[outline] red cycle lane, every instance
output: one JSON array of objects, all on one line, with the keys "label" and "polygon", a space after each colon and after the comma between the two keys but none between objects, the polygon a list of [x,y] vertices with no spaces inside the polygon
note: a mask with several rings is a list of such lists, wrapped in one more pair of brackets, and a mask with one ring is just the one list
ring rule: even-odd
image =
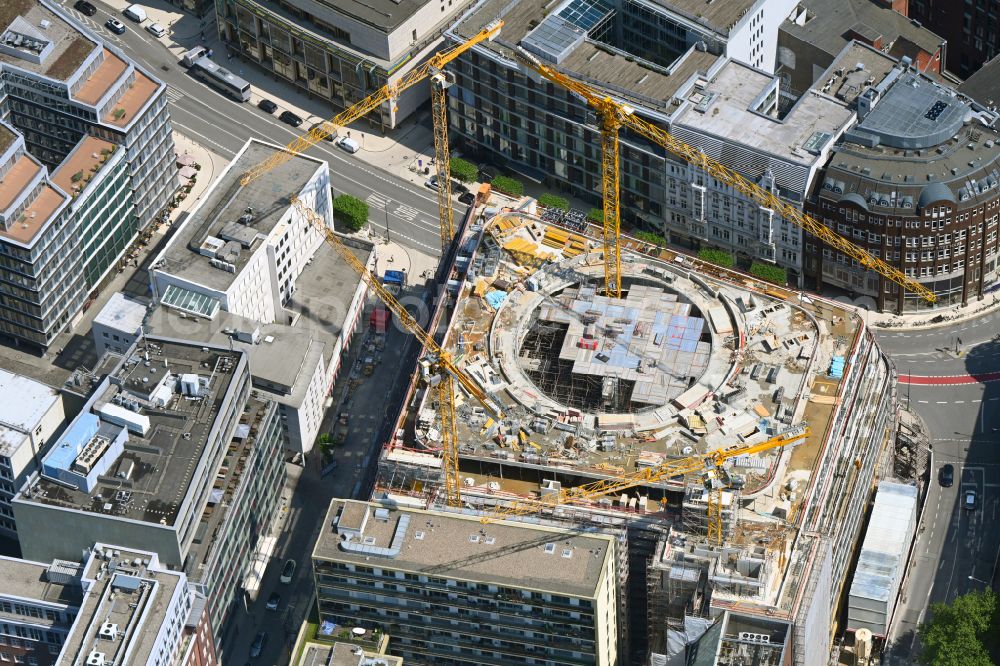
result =
[{"label": "red cycle lane", "polygon": [[932,376],[910,375],[904,374],[899,376],[899,382],[902,384],[921,385],[933,385],[940,386],[965,384],[986,383],[996,381],[1000,381],[1000,371],[994,372],[970,374]]}]

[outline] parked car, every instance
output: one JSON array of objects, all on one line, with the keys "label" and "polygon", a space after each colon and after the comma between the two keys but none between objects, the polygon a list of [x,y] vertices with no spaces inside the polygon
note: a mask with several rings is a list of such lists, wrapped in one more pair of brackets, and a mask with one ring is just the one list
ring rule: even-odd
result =
[{"label": "parked car", "polygon": [[964,498],[963,507],[967,510],[975,510],[977,506],[977,494],[975,489],[967,489],[964,494]]},{"label": "parked car", "polygon": [[258,632],[255,637],[250,649],[250,656],[253,658],[259,657],[267,643],[267,632]]},{"label": "parked car", "polygon": [[471,205],[475,203],[476,196],[470,192],[464,192],[458,196],[459,202],[464,204]]},{"label": "parked car", "polygon": [[108,30],[115,34],[120,35],[125,33],[126,29],[125,25],[118,20],[113,18],[109,18],[104,25]]},{"label": "parked car", "polygon": [[268,599],[266,603],[266,610],[273,611],[277,611],[280,603],[280,594],[276,592],[273,592]]},{"label": "parked car", "polygon": [[[322,139],[328,142],[335,142],[335,135],[332,133],[333,127],[329,127],[328,130],[332,132],[326,134]],[[318,130],[324,127],[327,123],[321,121],[313,124],[309,131]]]},{"label": "parked car", "polygon": [[299,127],[304,120],[294,113],[290,111],[285,111],[280,114],[279,119],[284,122],[294,127]]},{"label": "parked car", "polygon": [[278,108],[277,104],[272,101],[268,99],[261,99],[257,105],[260,109],[269,114],[273,114]]},{"label": "parked car", "polygon": [[122,13],[124,16],[137,23],[143,23],[147,18],[147,14],[144,7],[134,4],[127,7]]},{"label": "parked car", "polygon": [[953,485],[954,477],[954,467],[950,464],[945,464],[940,468],[939,475],[939,484],[943,487],[949,487]]},{"label": "parked car", "polygon": [[360,150],[360,146],[357,142],[347,136],[336,139],[335,143],[338,147],[347,152],[352,154],[356,153]]},{"label": "parked car", "polygon": [[91,3],[84,0],[78,0],[74,5],[75,9],[86,16],[94,16],[97,12],[97,7]]},{"label": "parked car", "polygon": [[289,559],[284,562],[280,577],[280,582],[283,584],[287,584],[291,582],[294,576],[296,569],[296,561],[293,559]]},{"label": "parked car", "polygon": [[146,26],[146,31],[158,38],[166,35],[166,30],[163,26],[158,23],[152,23]]},{"label": "parked car", "polygon": [[425,179],[424,185],[429,188],[435,190],[439,189],[438,179],[438,175],[431,175],[426,181]]}]

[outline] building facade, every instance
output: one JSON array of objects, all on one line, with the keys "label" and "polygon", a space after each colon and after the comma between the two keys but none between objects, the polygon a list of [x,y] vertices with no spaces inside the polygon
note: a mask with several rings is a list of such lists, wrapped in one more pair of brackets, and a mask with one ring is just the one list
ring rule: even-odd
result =
[{"label": "building facade", "polygon": [[985,63],[1000,52],[1000,0],[987,0],[974,3],[968,2],[958,5],[947,0],[909,0],[909,17],[944,37],[948,44],[946,65],[948,70],[965,79],[972,75]]},{"label": "building facade", "polygon": [[0,574],[5,582],[0,588],[0,663],[35,664],[39,666],[55,666],[61,663],[58,659],[82,603],[82,593],[79,583],[80,568],[77,562],[54,562],[47,564],[0,556]]},{"label": "building facade", "polygon": [[385,506],[374,503],[334,500],[312,556],[320,620],[381,630],[391,635],[389,653],[414,663],[475,665],[521,663],[618,665],[618,542],[613,536],[532,525],[500,522],[483,526],[477,518],[440,512]]},{"label": "building facade", "polygon": [[[904,62],[894,68],[882,82],[867,89],[859,98],[861,122],[843,137],[816,183],[816,191],[806,206],[816,219],[897,268],[935,293],[938,305],[963,305],[981,298],[997,279],[997,224],[1000,211],[1000,138],[995,127],[997,114],[911,70]],[[811,240],[807,244],[807,283],[818,289],[833,286],[853,295],[868,297],[879,310],[910,311],[929,306],[917,294],[905,293],[896,285],[857,265],[856,261]]]},{"label": "building facade", "polygon": [[12,538],[17,537],[11,500],[28,477],[39,469],[41,459],[48,451],[53,436],[63,424],[65,416],[62,398],[55,389],[25,377],[0,370],[0,535]]},{"label": "building facade", "polygon": [[41,0],[15,0],[2,33],[11,40],[0,49],[0,122],[0,149],[3,180],[0,186],[0,247],[5,259],[0,279],[0,333],[43,348],[79,313],[88,293],[100,284],[141,230],[163,211],[176,190],[173,145],[164,85],[53,5]]},{"label": "building facade", "polygon": [[[286,0],[276,3],[265,3],[252,0],[216,0],[216,16],[220,36],[234,52],[313,95],[332,102],[335,108],[347,108],[388,84],[394,84],[442,46],[442,32],[458,13],[470,4],[469,0],[378,0],[362,3],[313,2],[306,0]],[[429,97],[429,83],[414,86],[369,116],[369,123],[383,131],[394,128]]]}]

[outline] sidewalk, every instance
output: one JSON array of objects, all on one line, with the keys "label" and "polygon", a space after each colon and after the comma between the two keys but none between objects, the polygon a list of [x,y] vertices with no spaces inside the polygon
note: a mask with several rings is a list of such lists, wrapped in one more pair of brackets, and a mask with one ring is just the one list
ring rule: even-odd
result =
[{"label": "sidewalk", "polygon": [[[145,0],[141,3],[147,12],[149,19],[140,25],[126,19],[121,19],[130,29],[143,32],[148,39],[156,39],[179,61],[181,54],[199,44],[213,51],[213,60],[249,82],[251,86],[251,98],[248,104],[255,106],[262,99],[270,99],[278,105],[274,118],[287,109],[305,120],[299,129],[288,128],[293,132],[306,131],[316,123],[333,118],[339,111],[327,100],[310,96],[299,88],[252,62],[246,62],[237,57],[230,58],[228,46],[219,38],[215,16],[198,19],[161,0]],[[423,109],[406,120],[387,137],[363,118],[341,131],[358,141],[362,149],[354,155],[344,154],[345,159],[358,159],[416,184],[422,184],[427,177],[422,169],[432,165],[434,153],[433,134],[429,110]],[[168,30],[163,38],[155,38],[144,30],[150,23],[158,23]],[[132,3],[127,0],[104,0],[119,13]],[[288,143],[277,133],[273,140],[277,143]],[[206,87],[206,97],[217,93]]]},{"label": "sidewalk", "polygon": [[886,329],[903,328],[908,330],[927,329],[952,326],[963,321],[977,318],[991,312],[1000,311],[1000,294],[994,293],[983,296],[983,300],[975,300],[964,306],[934,309],[928,312],[908,313],[901,315],[890,313],[880,313],[857,308],[858,313],[864,318],[868,326],[877,329]]}]

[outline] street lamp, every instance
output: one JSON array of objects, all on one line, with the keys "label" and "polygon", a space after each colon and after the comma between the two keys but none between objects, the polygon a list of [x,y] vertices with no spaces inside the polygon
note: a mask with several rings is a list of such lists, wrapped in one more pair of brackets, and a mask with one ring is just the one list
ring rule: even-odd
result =
[{"label": "street lamp", "polygon": [[386,203],[384,209],[385,216],[386,238],[387,243],[391,241],[389,227],[389,222],[388,207],[392,200],[387,198]]},{"label": "street lamp", "polygon": [[969,580],[983,584],[987,586],[991,585],[992,584],[988,582],[971,575],[969,575],[968,578]]}]

